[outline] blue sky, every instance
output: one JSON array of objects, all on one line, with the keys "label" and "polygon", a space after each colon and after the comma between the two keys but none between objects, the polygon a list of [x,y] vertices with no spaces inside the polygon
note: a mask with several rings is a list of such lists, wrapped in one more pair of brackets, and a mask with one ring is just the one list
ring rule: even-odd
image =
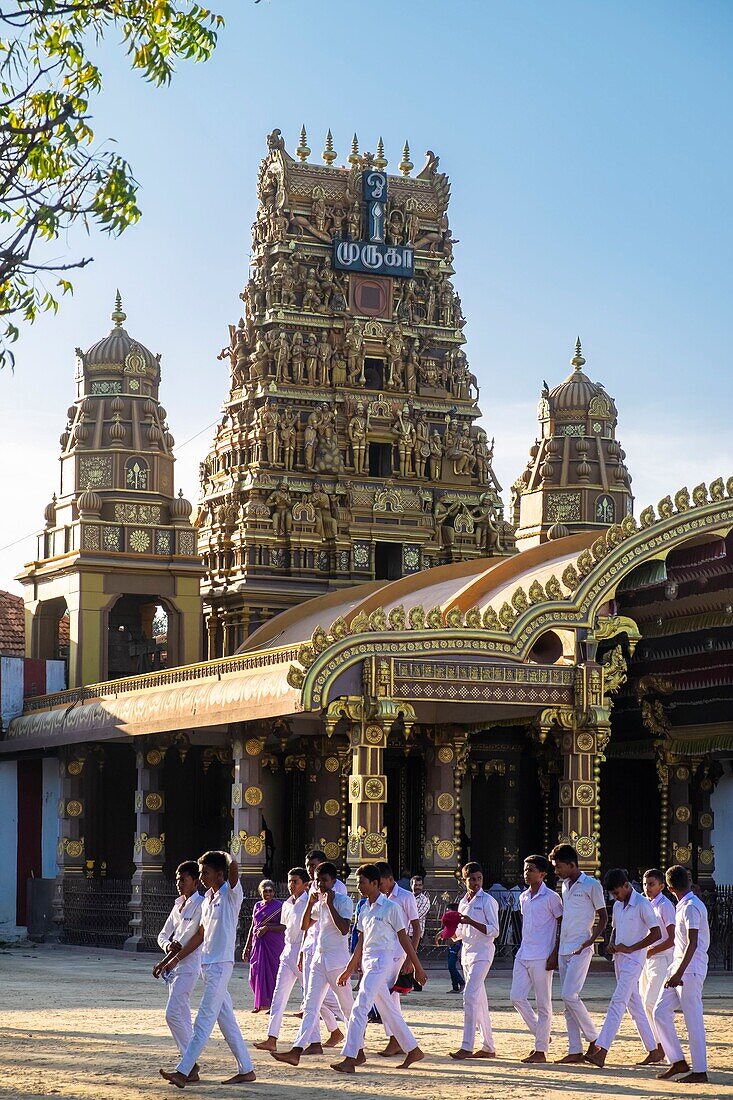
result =
[{"label": "blue sky", "polygon": [[[536,430],[536,404],[543,377],[552,385],[567,375],[575,337],[581,335],[591,378],[602,381],[620,406],[619,434],[634,481],[638,509],[683,485],[733,473],[731,357],[731,108],[733,104],[733,5],[723,0],[496,2],[492,0],[403,0],[379,5],[333,0],[211,0],[228,21],[213,60],[204,66],[183,66],[169,90],[154,90],[127,71],[121,53],[104,48],[106,87],[95,112],[97,137],[114,136],[140,179],[143,221],[117,241],[73,238],[67,247],[96,259],[76,280],[76,297],[22,336],[15,373],[0,372],[0,547],[38,528],[58,476],[58,440],[73,393],[74,347],[86,347],[106,332],[116,285],[123,293],[130,333],[163,355],[162,399],[180,444],[215,421],[226,392],[226,368],[215,359],[240,311],[238,295],[246,276],[257,169],[269,130],[278,126],[292,151],[304,122],[315,158],[330,125],[342,164],[355,129],[365,150],[382,134],[393,170],[407,137],[418,169],[427,147],[436,151],[452,182],[451,224],[456,238],[456,283],[469,321],[467,353],[480,382],[485,426],[496,438],[495,469],[506,490],[521,470]],[[178,453],[177,484],[195,501],[198,465],[212,432],[207,429]],[[12,576],[33,551],[32,539],[0,552],[0,588],[14,588]]]}]

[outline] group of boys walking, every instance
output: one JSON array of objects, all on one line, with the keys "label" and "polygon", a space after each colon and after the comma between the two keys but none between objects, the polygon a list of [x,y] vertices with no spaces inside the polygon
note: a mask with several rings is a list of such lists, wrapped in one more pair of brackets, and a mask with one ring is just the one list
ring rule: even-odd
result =
[{"label": "group of boys walking", "polygon": [[[677,900],[676,910],[664,893],[665,875],[656,869],[644,874],[644,897],[632,888],[625,870],[608,872],[603,884],[614,899],[610,945],[617,983],[599,1033],[581,998],[596,941],[606,930],[607,914],[602,884],[580,870],[577,851],[561,843],[546,857],[532,854],[524,862],[525,891],[521,894],[522,940],[515,959],[510,998],[532,1036],[532,1048],[523,1063],[546,1064],[552,1025],[552,976],[558,969],[568,1037],[568,1051],[558,1063],[603,1065],[627,1009],[647,1050],[641,1065],[670,1063],[658,1077],[692,1084],[708,1080],[702,1002],[709,938],[706,908],[693,894],[688,871],[675,865],[666,872],[666,886]],[[286,938],[274,988],[267,1039],[255,1045],[281,1063],[297,1067],[301,1058],[342,1044],[340,1059],[330,1065],[335,1072],[352,1073],[365,1062],[364,1041],[370,1012],[378,1012],[388,1040],[381,1056],[401,1056],[400,1068],[407,1069],[425,1057],[401,1012],[400,993],[428,981],[416,952],[423,929],[413,893],[396,884],[388,863],[364,864],[355,872],[360,900],[354,926],[356,936],[348,950],[354,908],[335,866],[319,851],[311,851],[304,866],[291,869],[280,919]],[[217,1022],[236,1060],[237,1072],[226,1084],[254,1082],[254,1068],[233,1011],[228,985],[233,968],[237,921],[243,897],[237,865],[223,852],[208,852],[197,863],[182,863],[176,874],[180,894],[158,939],[165,954],[152,973],[168,983],[166,1019],[181,1055],[175,1070],[159,1072],[179,1089],[199,1080],[199,1058]],[[455,1060],[496,1058],[486,987],[500,925],[497,901],[484,891],[481,865],[471,861],[461,870],[466,892],[458,905],[458,922],[453,938],[462,943],[464,1022],[461,1046],[449,1054]],[[286,1004],[299,979],[304,991],[300,1028],[290,1051],[276,1050]],[[684,1058],[673,1019],[676,1007],[682,1008],[689,1038],[692,1067]],[[200,972],[205,985],[195,1023],[191,1022],[190,995]],[[544,882],[552,866],[562,881],[561,897]],[[324,1022],[330,1035],[322,1046],[320,1023]],[[358,973],[361,977],[355,998],[351,978]],[[198,876],[207,893],[200,897]]]}]

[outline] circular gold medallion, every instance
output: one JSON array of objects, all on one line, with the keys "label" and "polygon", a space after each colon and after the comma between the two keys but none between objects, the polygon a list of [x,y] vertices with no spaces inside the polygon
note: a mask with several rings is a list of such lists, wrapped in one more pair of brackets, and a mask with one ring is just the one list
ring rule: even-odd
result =
[{"label": "circular gold medallion", "polygon": [[579,784],[576,789],[576,796],[578,804],[583,806],[587,806],[592,804],[594,800],[595,794],[593,786],[590,784]]},{"label": "circular gold medallion", "polygon": [[454,758],[454,750],[449,746],[441,746],[438,750],[438,759],[440,763],[447,764],[452,762]]},{"label": "circular gold medallion", "polygon": [[144,849],[147,854],[153,856],[160,855],[163,849],[163,844],[158,837],[148,837],[144,843]]},{"label": "circular gold medallion", "polygon": [[365,736],[366,741],[370,744],[376,745],[381,743],[384,737],[384,731],[379,725],[371,725],[366,727]]},{"label": "circular gold medallion", "polygon": [[578,750],[582,752],[591,752],[594,747],[594,736],[587,732],[581,732],[577,734],[576,741]]},{"label": "circular gold medallion", "polygon": [[707,792],[712,790],[713,785],[711,780],[706,778],[700,782],[700,790]]},{"label": "circular gold medallion", "polygon": [[437,799],[437,806],[440,811],[447,812],[453,810],[455,803],[453,795],[447,792],[442,792]]},{"label": "circular gold medallion", "polygon": [[453,858],[455,851],[455,846],[453,841],[445,839],[439,841],[435,850],[440,858],[446,860]]},{"label": "circular gold medallion", "polygon": [[373,832],[368,834],[364,837],[363,844],[364,850],[371,855],[376,855],[382,852],[385,844],[384,839],[380,834]]},{"label": "circular gold medallion", "polygon": [[680,781],[685,781],[689,779],[690,774],[688,767],[681,766],[676,769],[675,776]]},{"label": "circular gold medallion", "polygon": [[73,818],[81,816],[83,812],[83,805],[81,801],[75,800],[69,800],[66,805],[66,812],[68,816]]},{"label": "circular gold medallion", "polygon": [[78,760],[72,760],[68,762],[67,767],[68,775],[77,776],[81,774],[83,769],[83,762]]},{"label": "circular gold medallion", "polygon": [[595,842],[589,837],[579,837],[575,845],[577,851],[579,856],[586,859],[592,857],[595,851]]},{"label": "circular gold medallion", "polygon": [[700,813],[700,818],[699,820],[701,828],[708,829],[712,827],[713,823],[713,815],[707,812]]},{"label": "circular gold medallion", "polygon": [[249,786],[244,793],[244,799],[246,804],[252,806],[257,806],[263,801],[263,792],[258,786]]},{"label": "circular gold medallion", "polygon": [[712,850],[708,849],[702,849],[699,853],[699,859],[702,864],[706,866],[712,865],[714,859],[714,855]]},{"label": "circular gold medallion", "polygon": [[145,798],[145,805],[147,809],[152,812],[155,812],[160,810],[163,804],[163,800],[160,794],[155,792],[149,792]]},{"label": "circular gold medallion", "polygon": [[334,861],[338,859],[340,855],[340,844],[329,840],[324,846],[324,853],[329,861]]},{"label": "circular gold medallion", "polygon": [[689,822],[691,818],[691,811],[689,807],[685,805],[679,805],[675,811],[675,817],[678,822],[685,823]]},{"label": "circular gold medallion", "polygon": [[66,843],[66,852],[69,857],[75,859],[80,857],[83,852],[83,842],[79,840],[68,840]]},{"label": "circular gold medallion", "polygon": [[147,752],[146,757],[147,763],[151,766],[155,767],[160,765],[163,759],[162,753],[158,749],[153,749]]},{"label": "circular gold medallion", "polygon": [[245,743],[245,750],[246,754],[254,757],[259,755],[262,748],[262,744],[260,740],[256,738],[249,738]]},{"label": "circular gold medallion", "polygon": [[335,799],[327,799],[323,806],[323,809],[326,815],[334,817],[338,815],[340,811],[340,803]]},{"label": "circular gold medallion", "polygon": [[560,785],[559,792],[559,801],[561,805],[566,806],[570,805],[572,801],[572,786],[568,783],[564,783]]},{"label": "circular gold medallion", "polygon": [[333,756],[330,756],[325,759],[324,765],[326,770],[331,773],[335,773],[339,771],[339,762],[337,758]]},{"label": "circular gold medallion", "polygon": [[371,800],[377,800],[383,797],[384,793],[384,784],[380,779],[373,777],[366,780],[364,791],[367,798]]},{"label": "circular gold medallion", "polygon": [[263,849],[264,843],[261,837],[256,835],[246,836],[244,843],[244,849],[247,854],[252,855],[258,855]]},{"label": "circular gold medallion", "polygon": [[680,864],[683,864],[689,861],[691,857],[691,847],[682,845],[684,846],[675,846],[675,857]]}]

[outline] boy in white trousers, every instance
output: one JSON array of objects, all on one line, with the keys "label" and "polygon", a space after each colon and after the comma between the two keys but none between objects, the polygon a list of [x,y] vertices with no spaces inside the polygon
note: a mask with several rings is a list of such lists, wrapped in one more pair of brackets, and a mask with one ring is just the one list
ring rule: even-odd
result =
[{"label": "boy in white trousers", "polygon": [[183,1088],[189,1083],[188,1079],[217,1022],[224,1037],[237,1062],[237,1073],[223,1084],[247,1083],[255,1080],[255,1074],[248,1050],[236,1020],[228,985],[233,969],[238,918],[243,898],[237,863],[223,851],[209,851],[199,858],[201,880],[207,891],[201,906],[201,922],[197,931],[180,950],[166,956],[156,968],[160,974],[168,973],[201,946],[201,963],[204,988],[193,1030],[193,1035],[175,1070],[171,1072],[160,1070],[161,1076],[179,1088]]},{"label": "boy in white trousers", "polygon": [[661,940],[661,932],[651,903],[631,886],[626,869],[615,868],[606,873],[604,887],[615,899],[612,915],[612,933],[609,950],[613,955],[616,985],[608,1007],[606,1016],[594,1050],[585,1055],[585,1061],[603,1069],[610,1048],[618,1032],[624,1013],[628,1009],[647,1052],[647,1057],[658,1060],[656,1039],[648,1021],[639,989],[639,982],[646,958],[646,949]]},{"label": "boy in white trousers", "polygon": [[[333,990],[328,987],[321,1009],[321,1018],[329,1033],[329,1039],[325,1042],[324,1047],[334,1047],[343,1042],[344,1035],[339,1025],[344,1022],[338,1000]],[[302,1020],[312,963],[314,958],[319,930],[318,921],[313,921],[302,937],[302,945],[299,966],[302,972],[303,992],[300,1015]],[[311,892],[317,895],[316,874],[317,868],[327,860],[322,850],[313,849],[306,854],[305,865],[311,885]],[[310,1042],[315,1051],[321,1040],[320,1021],[317,1021]],[[337,878],[334,883],[335,892],[346,896],[347,892],[344,883]]]},{"label": "boy in white trousers", "polygon": [[[378,862],[376,866],[380,874],[380,890],[388,899],[398,905],[402,911],[407,933],[416,952],[420,941],[420,921],[414,894],[409,890],[404,889],[396,883],[391,865],[385,862]],[[394,971],[392,986],[403,975],[412,977],[412,966],[407,960],[406,954],[399,942],[395,940],[395,953],[393,957]],[[385,1023],[385,1031],[388,1040],[387,1047],[378,1053],[384,1057],[389,1057],[406,1054],[393,1034],[389,1032]],[[400,993],[394,990],[391,994],[396,1009],[401,1012]]]},{"label": "boy in white trousers", "polygon": [[[522,916],[522,940],[514,962],[510,997],[512,1004],[523,1019],[534,1039],[531,1053],[520,1061],[530,1064],[546,1064],[552,1025],[552,979],[556,963],[563,904],[558,895],[547,887],[545,880],[550,868],[550,862],[542,855],[531,855],[524,860],[524,879],[527,889],[520,894],[519,903]],[[529,993],[534,991],[536,1013],[529,1002]]]},{"label": "boy in white trousers", "polygon": [[342,1011],[347,1019],[353,1006],[353,995],[350,986],[344,987],[337,983],[349,957],[348,936],[354,905],[347,895],[335,892],[334,884],[337,880],[337,868],[330,862],[321,863],[316,872],[317,893],[309,892],[308,899],[302,918],[302,928],[305,932],[315,920],[319,923],[315,951],[311,966],[301,1026],[291,1051],[280,1053],[271,1050],[272,1056],[278,1061],[297,1066],[303,1053],[322,1053],[321,1041],[313,1042],[312,1035],[317,1032],[323,1000],[329,987],[336,993]]},{"label": "boy in white trousers", "polygon": [[645,872],[643,878],[643,889],[655,912],[661,933],[661,940],[648,950],[645,964],[639,982],[639,989],[644,1005],[647,1017],[657,1042],[656,1056],[648,1055],[639,1065],[655,1064],[663,1060],[664,1054],[653,1017],[653,1010],[662,990],[673,955],[675,924],[675,906],[663,893],[665,884],[664,872],[653,867]]},{"label": "boy in white trousers", "polygon": [[[668,1079],[683,1074],[679,1081],[687,1084],[708,1082],[706,1044],[702,999],[702,988],[707,973],[710,936],[706,906],[692,893],[689,871],[676,864],[668,869],[665,876],[668,888],[677,899],[673,959],[662,991],[654,1009],[654,1020],[664,1052],[671,1065],[666,1071],[658,1075],[659,1079]],[[692,1070],[684,1057],[675,1026],[674,1013],[681,1006],[688,1033]]]},{"label": "boy in white trousers", "polygon": [[395,1003],[389,991],[394,974],[394,959],[398,942],[413,967],[416,980],[424,987],[427,978],[407,933],[401,908],[380,892],[380,872],[375,865],[366,864],[357,869],[358,890],[368,903],[360,908],[357,926],[359,936],[354,952],[338,980],[340,987],[348,987],[352,975],[360,966],[362,978],[350,1018],[341,1061],[332,1065],[333,1070],[343,1073],[354,1073],[356,1066],[366,1062],[363,1046],[369,1011],[372,1005],[376,1005],[386,1028],[407,1054],[398,1068],[406,1069],[425,1057],[403,1018],[399,1001]]},{"label": "boy in white trousers", "polygon": [[[461,1047],[449,1056],[457,1060],[472,1058],[496,1058],[485,983],[486,978],[494,958],[494,941],[499,931],[499,910],[497,901],[482,889],[483,877],[481,864],[469,861],[461,870],[466,893],[459,903],[459,922],[453,938],[462,942],[462,964],[465,980],[463,992],[464,1026]],[[478,1029],[482,1046],[474,1053],[475,1034]]]},{"label": "boy in white trousers", "polygon": [[580,996],[592,958],[594,940],[604,932],[608,920],[603,889],[600,883],[580,870],[578,853],[572,845],[563,843],[556,846],[548,855],[562,883],[563,916],[557,960],[568,1036],[568,1054],[558,1060],[558,1064],[576,1064],[584,1062],[581,1035],[589,1042],[586,1054],[594,1050],[598,1032]]},{"label": "boy in white trousers", "polygon": [[[199,867],[195,861],[188,861],[179,865],[176,871],[176,886],[179,894],[158,936],[158,944],[166,955],[175,953],[174,949],[180,950],[199,928],[201,912],[202,898],[199,892]],[[190,997],[201,973],[201,952],[199,947],[164,978],[169,989],[165,1018],[180,1054],[184,1053],[193,1034]],[[189,1082],[198,1082],[198,1068],[196,1064],[188,1076]]]},{"label": "boy in white trousers", "polygon": [[288,872],[288,882],[289,896],[283,904],[279,921],[285,926],[284,947],[280,960],[272,1000],[267,1040],[253,1044],[258,1050],[277,1051],[277,1041],[287,1003],[293,988],[302,975],[298,967],[298,962],[302,941],[302,918],[308,899],[307,889],[309,884],[308,874],[305,868],[295,867]]}]

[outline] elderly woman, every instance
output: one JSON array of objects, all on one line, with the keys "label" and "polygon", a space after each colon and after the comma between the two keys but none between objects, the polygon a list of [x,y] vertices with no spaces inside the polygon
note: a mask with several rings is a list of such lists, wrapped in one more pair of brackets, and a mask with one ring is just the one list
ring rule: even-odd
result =
[{"label": "elderly woman", "polygon": [[252,922],[243,953],[243,960],[250,963],[249,981],[254,995],[254,1006],[252,1011],[256,1013],[264,1009],[270,1009],[281,953],[284,947],[284,936],[285,926],[280,921],[282,902],[275,897],[275,886],[271,880],[265,879],[259,885],[258,890],[261,900],[255,903]]}]

